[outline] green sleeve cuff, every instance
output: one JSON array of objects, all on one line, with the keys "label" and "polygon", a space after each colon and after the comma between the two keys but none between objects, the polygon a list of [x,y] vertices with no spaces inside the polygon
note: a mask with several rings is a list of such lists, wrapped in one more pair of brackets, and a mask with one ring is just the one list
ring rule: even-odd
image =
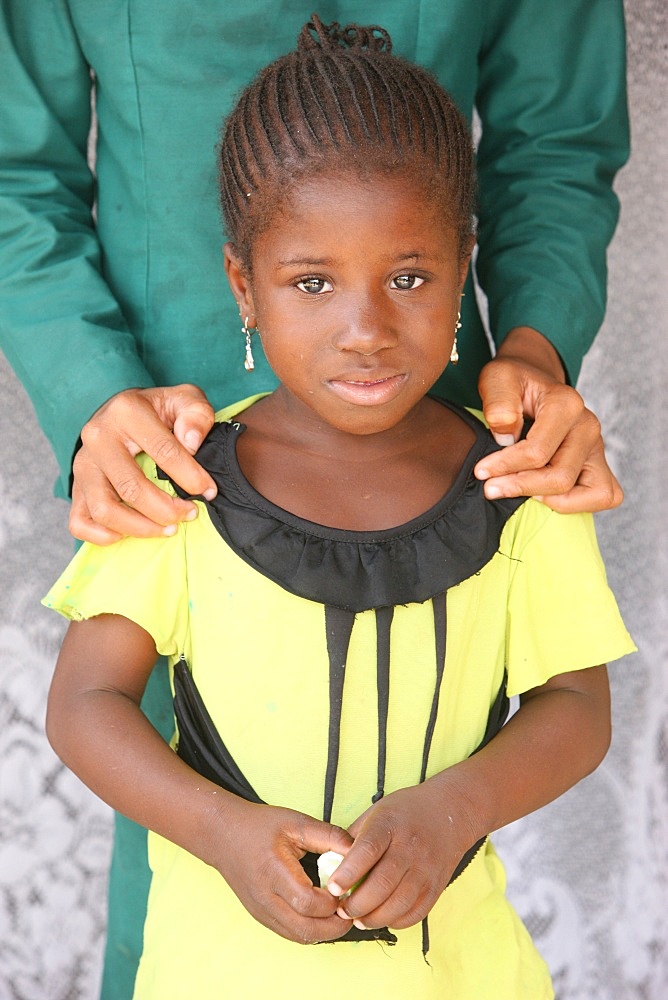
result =
[{"label": "green sleeve cuff", "polygon": [[494,309],[490,308],[490,319],[497,348],[501,345],[510,331],[517,326],[528,326],[542,334],[554,347],[559,355],[564,368],[567,384],[575,386],[579,376],[583,358],[590,344],[589,331],[576,314],[572,302],[568,300],[560,302],[547,296],[536,295],[523,299],[521,295],[503,301]]}]

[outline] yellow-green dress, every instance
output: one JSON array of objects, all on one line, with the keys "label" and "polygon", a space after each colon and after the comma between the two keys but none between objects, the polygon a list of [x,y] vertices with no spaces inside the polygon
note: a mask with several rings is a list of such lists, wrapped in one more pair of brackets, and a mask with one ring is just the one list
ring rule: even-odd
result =
[{"label": "yellow-green dress", "polygon": [[[299,519],[265,500],[245,479],[236,460],[235,443],[244,426],[235,419],[252,399],[223,410],[199,457],[217,481],[220,495],[172,537],[146,540],[125,539],[106,549],[85,545],[44,601],[73,620],[111,612],[134,620],[154,637],[158,649],[191,678],[235,768],[257,798],[349,826],[378,796],[417,782],[469,756],[502,722],[505,699],[541,684],[554,675],[607,662],[635,649],[609,590],[590,515],[559,515],[533,500],[487,501],[471,469],[495,444],[480,420],[458,409],[477,437],[455,483],[438,505],[401,527],[373,532],[338,531]],[[290,1000],[305,995],[469,1000],[542,1000],[553,996],[549,972],[504,894],[504,870],[489,840],[481,844],[421,925],[387,934],[389,940],[361,940],[306,947],[285,940],[253,920],[217,872],[158,835],[150,835],[149,852],[153,875],[135,998],[162,1000]],[[174,488],[153,468],[154,479],[170,492]]]}]

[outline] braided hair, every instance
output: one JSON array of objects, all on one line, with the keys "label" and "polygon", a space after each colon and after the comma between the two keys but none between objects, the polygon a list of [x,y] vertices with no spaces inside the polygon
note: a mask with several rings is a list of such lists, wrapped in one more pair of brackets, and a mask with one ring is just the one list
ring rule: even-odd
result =
[{"label": "braided hair", "polygon": [[471,235],[475,186],[472,144],[466,123],[449,96],[426,70],[392,54],[392,43],[388,32],[377,26],[324,24],[315,13],[300,31],[296,50],[272,62],[246,87],[225,123],[219,150],[220,203],[227,232],[245,266],[250,270],[252,240],[263,231],[275,211],[298,181],[333,170],[351,171],[366,179],[377,173],[405,172],[408,167],[443,208],[458,232],[462,249]]}]

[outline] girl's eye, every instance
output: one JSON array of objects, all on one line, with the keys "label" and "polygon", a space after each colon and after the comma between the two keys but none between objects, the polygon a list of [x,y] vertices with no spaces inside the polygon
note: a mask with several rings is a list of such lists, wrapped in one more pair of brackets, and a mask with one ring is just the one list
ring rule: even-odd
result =
[{"label": "girl's eye", "polygon": [[425,279],[413,274],[405,274],[394,277],[391,283],[391,287],[401,290],[410,290],[418,287],[423,284]]},{"label": "girl's eye", "polygon": [[316,295],[325,292],[332,291],[332,287],[330,283],[324,279],[316,277],[304,277],[295,286],[305,293]]}]

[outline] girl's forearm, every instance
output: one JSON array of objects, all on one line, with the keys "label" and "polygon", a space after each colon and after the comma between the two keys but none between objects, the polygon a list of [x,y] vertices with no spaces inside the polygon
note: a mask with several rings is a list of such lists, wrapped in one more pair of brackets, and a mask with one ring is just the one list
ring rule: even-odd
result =
[{"label": "girl's forearm", "polygon": [[518,711],[494,739],[478,753],[428,780],[439,789],[439,800],[448,814],[456,813],[468,827],[471,846],[481,837],[506,825],[553,801],[597,767],[607,752],[610,740],[609,693],[606,668],[602,666],[563,675],[527,696]]},{"label": "girl's forearm", "polygon": [[116,691],[88,690],[69,698],[60,696],[58,689],[50,702],[48,725],[49,737],[64,762],[105,801],[134,820],[160,834],[217,870],[251,915],[277,934],[300,943],[332,940],[342,935],[351,926],[335,914],[339,903],[331,894],[313,886],[298,861],[307,852],[346,851],[352,842],[347,832],[289,809],[247,802],[206,780],[188,767],[169,747],[147,721],[132,698]]},{"label": "girl's forearm", "polygon": [[69,699],[51,698],[47,720],[47,734],[54,749],[68,767],[93,791],[113,808],[139,824],[159,833],[209,864],[214,864],[216,856],[220,857],[220,839],[223,831],[232,825],[236,798],[194,772],[173,752],[131,699],[117,692],[98,690],[86,690]]},{"label": "girl's forearm", "polygon": [[48,737],[57,754],[100,798],[132,820],[163,835],[205,861],[213,865],[214,848],[232,822],[232,815],[238,805],[234,797],[195,773],[171,749],[145,717],[139,706],[147,681],[157,657],[154,639],[137,624],[120,616],[105,615],[71,623],[64,640],[49,693],[46,724]]}]

